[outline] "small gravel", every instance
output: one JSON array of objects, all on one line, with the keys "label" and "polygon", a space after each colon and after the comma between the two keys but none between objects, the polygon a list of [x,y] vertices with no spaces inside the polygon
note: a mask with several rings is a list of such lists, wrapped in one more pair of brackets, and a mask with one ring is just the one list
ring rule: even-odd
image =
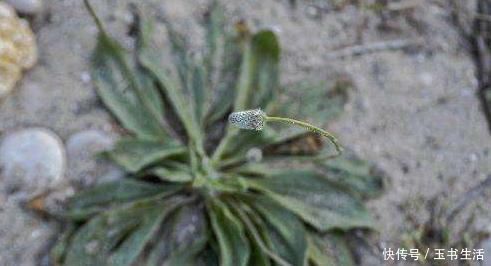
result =
[{"label": "small gravel", "polygon": [[43,1],[41,0],[4,0],[8,3],[13,6],[16,10],[18,12],[22,14],[33,15],[39,14],[43,9]]}]

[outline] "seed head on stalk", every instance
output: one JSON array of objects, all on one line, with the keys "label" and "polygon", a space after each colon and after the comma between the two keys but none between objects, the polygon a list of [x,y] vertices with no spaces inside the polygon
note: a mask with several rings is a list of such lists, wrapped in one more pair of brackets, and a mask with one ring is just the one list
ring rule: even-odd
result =
[{"label": "seed head on stalk", "polygon": [[266,113],[259,109],[255,109],[253,110],[238,111],[230,114],[228,118],[229,123],[239,128],[243,129],[254,130],[258,131],[262,130],[267,122],[277,122],[291,124],[302,127],[310,131],[321,135],[327,138],[332,142],[336,149],[339,156],[342,152],[342,148],[339,143],[336,137],[327,131],[315,126],[305,122],[289,118],[267,116]]}]

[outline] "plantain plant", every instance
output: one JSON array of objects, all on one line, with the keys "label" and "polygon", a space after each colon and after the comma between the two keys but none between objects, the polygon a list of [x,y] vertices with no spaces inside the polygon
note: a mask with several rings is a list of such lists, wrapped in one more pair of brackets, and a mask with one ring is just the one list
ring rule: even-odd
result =
[{"label": "plantain plant", "polygon": [[[357,228],[373,229],[375,223],[361,201],[379,195],[384,185],[383,175],[375,174],[373,166],[348,153],[331,160],[336,145],[324,145],[321,135],[335,141],[330,133],[296,120],[262,116],[265,120],[293,123],[302,127],[263,125],[260,131],[238,129],[240,123],[235,112],[258,108],[274,115],[308,118],[323,122],[338,115],[347,99],[348,83],[340,82],[328,90],[325,86],[309,87],[303,83],[288,87],[279,86],[280,45],[274,33],[268,29],[252,33],[243,21],[227,28],[222,7],[214,2],[203,19],[206,29],[206,46],[201,53],[192,53],[186,39],[164,20],[172,53],[172,62],[162,57],[162,51],[155,43],[153,30],[156,23],[148,13],[137,11],[135,51],[129,52],[108,35],[89,3],[84,1],[99,29],[97,45],[91,58],[92,76],[100,99],[125,130],[125,136],[105,155],[127,171],[127,178],[100,184],[78,193],[70,199],[62,216],[69,222],[51,252],[52,260],[59,265],[204,265],[238,266],[247,265],[349,265],[354,263],[343,237],[345,233]],[[309,102],[301,103],[297,97],[277,97],[283,91],[296,93]]]}]

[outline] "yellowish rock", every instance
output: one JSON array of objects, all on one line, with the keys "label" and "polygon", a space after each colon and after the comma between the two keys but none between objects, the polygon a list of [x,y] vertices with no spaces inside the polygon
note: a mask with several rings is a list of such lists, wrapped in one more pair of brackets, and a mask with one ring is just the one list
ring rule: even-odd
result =
[{"label": "yellowish rock", "polygon": [[9,62],[0,60],[0,99],[4,96],[9,92],[10,92],[15,85],[17,81],[21,78],[21,68],[18,66]]},{"label": "yellowish rock", "polygon": [[35,37],[27,22],[17,16],[13,8],[4,2],[0,2],[0,98],[1,98],[10,92],[14,87],[16,83],[22,76],[22,71],[32,67],[37,62],[37,49]]}]

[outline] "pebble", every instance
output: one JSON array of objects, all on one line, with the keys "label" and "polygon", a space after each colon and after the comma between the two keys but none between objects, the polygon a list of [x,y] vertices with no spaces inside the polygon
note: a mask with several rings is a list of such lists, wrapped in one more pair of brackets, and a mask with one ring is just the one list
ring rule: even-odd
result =
[{"label": "pebble", "polygon": [[268,27],[268,28],[276,34],[279,35],[283,32],[282,27],[280,25],[274,24],[276,25],[272,25]]},{"label": "pebble", "polygon": [[85,84],[89,84],[91,81],[91,77],[89,73],[90,72],[85,71],[80,74],[80,80]]},{"label": "pebble", "polygon": [[6,2],[15,8],[17,12],[24,14],[31,15],[35,15],[41,12],[43,8],[43,4],[42,0],[5,0]]},{"label": "pebble", "polygon": [[254,148],[249,149],[246,154],[246,160],[252,163],[258,163],[262,161],[263,155],[262,150],[258,148],[254,147]]},{"label": "pebble", "polygon": [[311,5],[310,5],[305,8],[305,10],[306,14],[311,18],[317,19],[321,17],[321,11],[319,7]]},{"label": "pebble", "polygon": [[433,76],[429,73],[425,72],[425,73],[420,74],[419,78],[423,85],[426,86],[430,86],[432,85],[434,80]]},{"label": "pebble", "polygon": [[4,138],[0,145],[0,190],[12,194],[15,192],[20,192],[24,194],[33,195],[45,192],[54,187],[62,181],[66,162],[65,153],[62,143],[58,136],[49,130],[41,128],[30,128],[11,133]]},{"label": "pebble", "polygon": [[67,177],[73,185],[80,188],[90,186],[96,183],[114,180],[125,175],[122,170],[106,160],[101,159],[96,157],[99,153],[112,148],[114,144],[114,138],[104,132],[96,130],[85,130],[74,134],[68,138],[66,145],[68,160],[68,164]]}]

